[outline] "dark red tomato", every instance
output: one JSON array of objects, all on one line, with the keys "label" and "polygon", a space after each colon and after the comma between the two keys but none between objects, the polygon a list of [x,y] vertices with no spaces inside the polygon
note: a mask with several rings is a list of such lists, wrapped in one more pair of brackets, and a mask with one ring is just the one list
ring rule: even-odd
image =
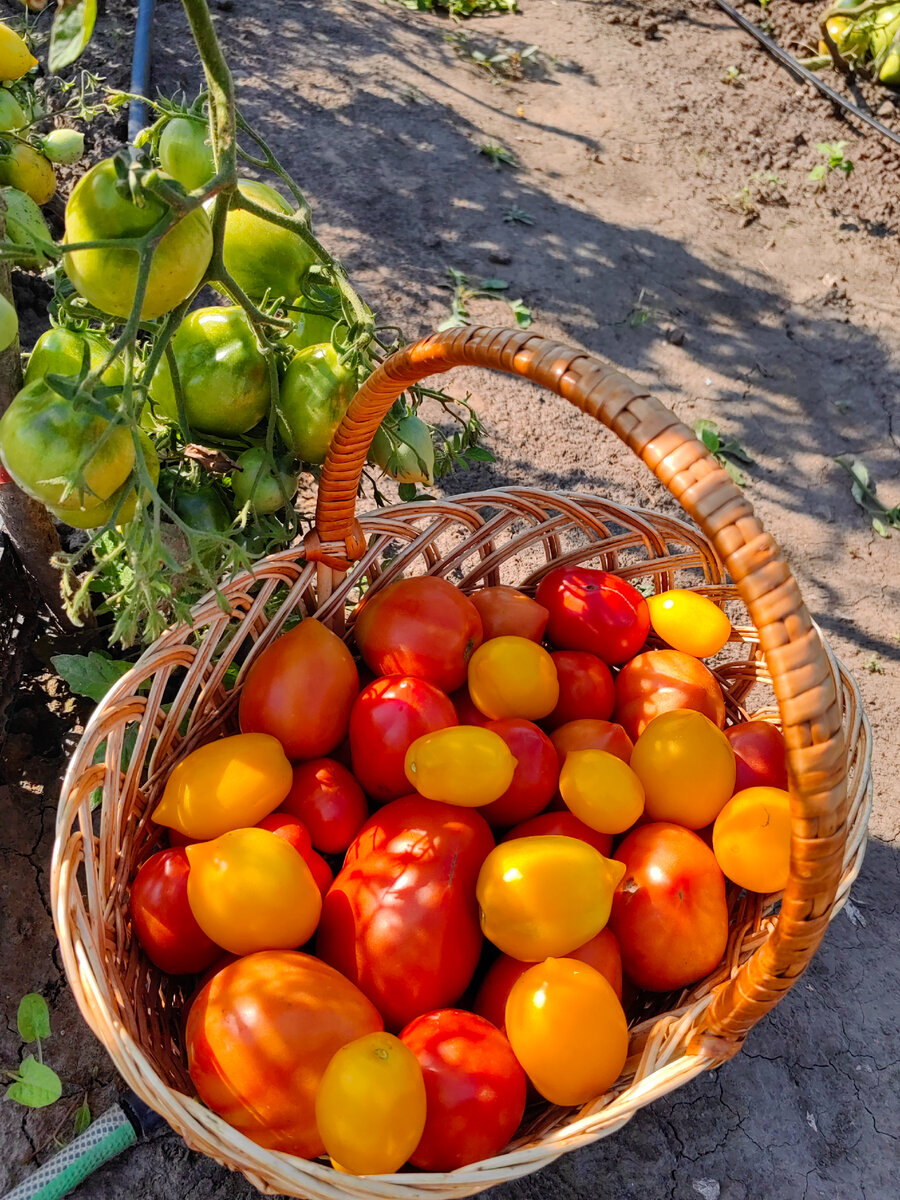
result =
[{"label": "dark red tomato", "polygon": [[366,598],[359,609],[354,628],[355,637],[366,663],[380,675],[409,675],[426,680],[446,692],[454,691],[466,681],[469,657],[483,640],[482,621],[477,609],[467,597],[449,582],[437,577],[426,576],[398,581]]},{"label": "dark red tomato", "polygon": [[453,692],[450,697],[456,711],[459,724],[484,726],[488,724],[490,719],[478,710],[471,699],[467,685]]},{"label": "dark red tomato", "polygon": [[456,712],[449,697],[433,685],[419,678],[395,675],[377,679],[362,690],[353,705],[350,717],[350,743],[354,774],[369,796],[380,803],[407,794],[410,787],[404,771],[405,754],[412,742],[427,733],[458,724]]},{"label": "dark red tomato", "polygon": [[525,1106],[527,1078],[504,1035],[493,1024],[475,1014],[454,1008],[424,1014],[406,1026],[399,1036],[416,1057],[422,1069],[426,1093],[426,1125],[420,1142],[409,1162],[425,1171],[450,1171],[496,1155],[505,1147],[522,1120]]},{"label": "dark red tomato", "polygon": [[627,836],[613,856],[626,865],[626,872],[614,895],[609,925],[620,943],[624,971],[640,988],[663,992],[681,988],[710,974],[722,960],[728,939],[728,916],[724,876],[711,849],[694,833],[673,823],[661,822],[644,825]]},{"label": "dark red tomato", "polygon": [[748,721],[729,727],[724,731],[734,751],[736,763],[735,793],[751,787],[769,786],[787,790],[786,747],[783,735],[774,725],[764,721]]},{"label": "dark red tomato", "polygon": [[555,748],[546,734],[530,721],[520,718],[507,718],[488,723],[485,727],[499,735],[507,745],[517,762],[511,785],[501,797],[477,810],[493,827],[506,827],[528,819],[541,812],[555,795],[560,768]]},{"label": "dark red tomato", "polygon": [[398,1030],[417,1015],[457,1002],[471,981],[483,947],[474,886],[481,866],[494,844],[489,827],[477,811],[407,796],[384,807],[370,818],[346,853],[345,864],[325,897],[316,942],[316,954],[356,984],[379,1009],[389,1030]]},{"label": "dark red tomato", "polygon": [[319,851],[325,853],[343,853],[353,839],[368,816],[368,808],[362,788],[348,769],[332,758],[318,758],[297,765],[294,769],[291,789],[280,807],[282,811],[295,814],[308,829],[312,845]]},{"label": "dark red tomato", "polygon": [[201,929],[194,917],[187,900],[187,885],[190,868],[185,850],[179,846],[155,853],[141,866],[131,887],[130,905],[134,931],[142,948],[153,964],[169,974],[178,975],[198,973],[207,969],[224,952]]},{"label": "dark red tomato", "polygon": [[515,826],[507,832],[501,840],[505,842],[520,837],[527,837],[553,835],[573,837],[586,842],[591,845],[606,857],[610,856],[613,839],[611,835],[599,832],[589,827],[567,809],[559,811],[552,811],[540,814]]},{"label": "dark red tomato", "polygon": [[312,846],[309,831],[303,822],[292,813],[279,809],[265,817],[257,823],[257,827],[273,832],[294,847],[303,858],[312,851]]},{"label": "dark red tomato", "polygon": [[169,843],[173,847],[184,847],[195,843],[197,839],[188,837],[188,836],[173,828],[167,829]]},{"label": "dark red tomato", "polygon": [[556,667],[560,691],[558,705],[542,722],[550,731],[568,722],[580,719],[596,719],[606,721],[612,714],[615,704],[615,687],[610,669],[602,659],[588,652],[564,650],[552,652],[551,656]]},{"label": "dark red tomato", "polygon": [[517,636],[541,643],[549,618],[548,611],[518,589],[504,585],[498,585],[480,589],[470,594],[470,598],[481,616],[485,641],[500,636]]},{"label": "dark red tomato", "polygon": [[313,849],[311,849],[302,855],[323,898],[323,899],[331,887],[333,880],[333,874],[331,868],[324,858]]},{"label": "dark red tomato", "polygon": [[644,645],[650,626],[649,610],[645,598],[630,584],[609,572],[583,567],[558,567],[548,573],[538,587],[535,600],[550,612],[546,638],[560,649],[585,650],[597,655],[608,665],[623,663],[635,655]]},{"label": "dark red tomato", "polygon": [[243,732],[262,732],[272,734],[281,742],[287,756],[291,760],[314,758],[328,753],[339,744],[347,732],[350,710],[359,688],[358,673],[351,654],[339,637],[314,618],[307,618],[288,632],[276,638],[254,661],[246,674],[239,702],[240,727]]},{"label": "dark red tomato", "polygon": [[553,730],[550,737],[557,751],[561,770],[569,750],[600,749],[615,755],[629,765],[633,749],[633,743],[620,724],[602,720],[584,718],[566,723]]}]

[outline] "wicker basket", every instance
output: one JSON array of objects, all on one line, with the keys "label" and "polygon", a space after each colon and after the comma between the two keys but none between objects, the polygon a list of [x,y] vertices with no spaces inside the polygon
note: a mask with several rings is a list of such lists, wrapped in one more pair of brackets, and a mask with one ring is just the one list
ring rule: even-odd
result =
[{"label": "wicker basket", "polygon": [[[588,355],[516,330],[473,328],[433,336],[391,356],[360,390],[338,432],[322,474],[315,529],[302,550],[277,553],[223,587],[230,613],[211,596],[195,608],[192,625],[172,628],[152,646],[96,709],[69,766],[60,802],[52,870],[52,905],[65,968],[79,1007],[128,1084],[196,1149],[241,1172],[261,1191],[312,1197],[461,1197],[542,1168],[563,1153],[614,1132],[641,1107],[736,1053],[750,1028],[782,997],[804,970],[860,868],[871,796],[870,735],[855,683],[826,647],[773,540],[760,528],[749,503],[685,426],[626,378]],[[745,713],[781,723],[789,748],[792,824],[791,877],[782,899],[730,892],[731,930],[725,961],[713,976],[678,995],[648,998],[631,1031],[630,1057],[612,1091],[576,1111],[546,1107],[533,1115],[504,1155],[448,1174],[407,1173],[362,1179],[336,1173],[328,1166],[259,1148],[194,1099],[180,1038],[185,989],[150,966],[132,936],[128,915],[128,880],[158,835],[147,818],[175,761],[222,730],[234,731],[242,673],[294,613],[314,614],[342,632],[364,576],[370,589],[383,586],[403,573],[441,574],[465,590],[505,581],[532,591],[543,574],[559,563],[588,563],[657,587],[692,586],[729,607],[735,631],[716,668],[732,721]],[[590,496],[514,488],[382,510],[354,519],[357,486],[371,437],[391,403],[409,384],[462,363],[496,368],[540,382],[612,429],[654,472],[704,532],[673,517],[621,507]],[[90,803],[97,788],[104,794],[99,812]]]}]

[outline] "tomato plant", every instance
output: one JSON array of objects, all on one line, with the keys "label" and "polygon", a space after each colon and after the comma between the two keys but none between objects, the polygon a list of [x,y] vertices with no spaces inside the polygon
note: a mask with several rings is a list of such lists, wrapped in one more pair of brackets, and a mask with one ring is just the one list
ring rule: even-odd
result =
[{"label": "tomato plant", "polygon": [[539,584],[535,599],[550,612],[547,639],[560,649],[590,651],[609,665],[622,663],[633,657],[645,642],[649,628],[649,614],[645,598],[630,584],[609,572],[581,567],[559,567],[551,570]]},{"label": "tomato plant", "polygon": [[187,888],[190,866],[184,849],[179,847],[157,852],[143,863],[131,885],[130,910],[135,934],[148,958],[161,970],[173,975],[194,974],[205,970],[221,955],[222,950],[199,926],[188,902]]}]

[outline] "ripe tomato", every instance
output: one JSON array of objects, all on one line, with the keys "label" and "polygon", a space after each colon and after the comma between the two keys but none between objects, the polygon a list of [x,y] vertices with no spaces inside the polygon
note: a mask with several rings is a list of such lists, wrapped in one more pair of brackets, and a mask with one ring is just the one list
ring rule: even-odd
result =
[{"label": "ripe tomato", "polygon": [[400,674],[422,678],[446,692],[454,691],[466,681],[469,658],[482,642],[482,622],[477,610],[468,598],[443,578],[425,576],[398,581],[366,598],[358,611],[354,632],[364,659],[371,669],[381,675]]},{"label": "ripe tomato", "polygon": [[287,842],[304,858],[312,849],[309,831],[300,819],[288,812],[277,810],[256,823],[256,827],[272,832]]},{"label": "ripe tomato", "polygon": [[316,941],[317,954],[352,980],[379,1008],[387,1028],[395,1030],[422,1013],[457,1002],[469,984],[481,953],[482,940],[478,922],[475,885],[479,869],[494,843],[488,826],[476,811],[407,796],[384,807],[371,817],[349,848],[344,866],[325,898]]},{"label": "ripe tomato", "polygon": [[567,1106],[583,1104],[605,1093],[617,1080],[625,1064],[628,1050],[628,1031],[624,1011],[610,983],[593,967],[570,958],[552,958],[531,967],[513,984],[506,1006],[506,1027],[512,1049],[538,1091],[552,1103]]},{"label": "ripe tomato", "polygon": [[424,734],[457,724],[456,711],[447,695],[428,682],[413,677],[395,675],[378,679],[363,688],[353,705],[349,723],[349,736],[354,775],[370,797],[379,802],[394,799],[410,791],[404,768],[405,757],[410,745]]},{"label": "ripe tomato", "polygon": [[550,835],[573,837],[586,842],[605,857],[609,857],[612,846],[612,836],[592,829],[566,809],[544,813],[518,824],[508,831],[502,840],[506,842],[519,837],[530,837]]},{"label": "ripe tomato", "polygon": [[614,895],[610,925],[620,944],[624,971],[638,986],[651,991],[667,991],[681,988],[711,973],[722,959],[728,939],[728,916],[724,877],[711,849],[695,834],[672,823],[653,823],[634,830],[615,851],[615,857],[625,865],[625,873]]},{"label": "ripe tomato", "polygon": [[356,372],[341,361],[339,350],[328,341],[300,351],[291,359],[281,383],[278,408],[278,424],[283,440],[297,458],[307,463],[323,464],[333,437],[356,390]]},{"label": "ripe tomato", "polygon": [[559,769],[555,748],[546,734],[530,721],[516,718],[490,722],[486,727],[503,739],[516,761],[512,782],[505,792],[496,800],[480,809],[482,815],[493,828],[512,825],[534,816],[543,810],[555,794]]},{"label": "ripe tomato", "polygon": [[401,483],[422,483],[429,486],[434,482],[435,449],[430,427],[418,416],[411,414],[400,418],[392,427],[393,441],[386,431],[383,423],[375,434],[369,454],[369,461],[380,467],[390,477]]},{"label": "ripe tomato", "polygon": [[8,151],[0,155],[0,184],[12,186],[28,195],[39,205],[47,204],[55,193],[57,184],[55,171],[50,161],[27,142],[21,141],[4,142],[8,147]]},{"label": "ripe tomato", "polygon": [[633,749],[632,741],[621,725],[603,720],[585,718],[565,723],[552,731],[550,737],[556,749],[561,769],[569,752],[574,750],[595,749],[604,750],[619,757],[624,763],[629,763]]},{"label": "ripe tomato", "polygon": [[468,807],[480,807],[499,799],[511,785],[517,762],[505,741],[490,729],[474,726],[455,726],[426,734],[414,741],[407,751],[404,766],[408,783],[427,799]]},{"label": "ripe tomato", "polygon": [[289,504],[296,490],[296,479],[291,468],[291,460],[287,456],[273,460],[263,446],[253,446],[242,452],[236,460],[236,468],[231,475],[231,486],[237,506],[242,507],[249,502],[252,512],[262,515],[278,512]]},{"label": "ripe tomato", "polygon": [[791,839],[790,800],[788,792],[774,787],[751,787],[735,794],[725,805],[716,819],[713,831],[712,842],[716,859],[725,876],[744,889],[764,894],[782,891],[787,886],[790,870],[790,845]]},{"label": "ripe tomato", "polygon": [[539,644],[522,637],[503,636],[494,638],[473,651],[468,668],[468,688],[471,699],[478,708],[493,720],[514,717],[537,720],[548,715],[555,707],[559,697],[559,687],[555,666],[549,653]]},{"label": "ripe tomato", "polygon": [[526,1098],[526,1077],[503,1033],[478,1015],[454,1008],[426,1014],[408,1024],[399,1037],[417,1057],[423,1073],[426,1093],[426,1119],[423,1135],[409,1162],[425,1171],[450,1171],[498,1154],[507,1144],[523,1118]]},{"label": "ripe tomato", "polygon": [[663,712],[651,721],[637,740],[631,760],[631,768],[644,787],[646,816],[653,821],[672,821],[691,829],[701,829],[713,821],[734,790],[735,766],[734,755],[726,736],[702,714],[691,709]]},{"label": "ripe tomato", "polygon": [[651,624],[655,633],[675,650],[700,658],[712,656],[718,653],[727,642],[731,632],[731,622],[725,613],[710,599],[694,591],[683,589],[672,589],[647,598]]},{"label": "ripe tomato", "polygon": [[422,1070],[414,1053],[390,1033],[378,1032],[365,1035],[339,1049],[326,1068],[315,1101],[316,1122],[327,1152],[341,1169],[357,1175],[394,1173],[405,1163],[418,1144],[424,1130],[426,1117],[426,1094]]},{"label": "ripe tomato", "polygon": [[351,654],[340,638],[314,618],[306,618],[288,632],[277,637],[252,662],[245,676],[239,704],[239,716],[242,732],[268,732],[280,740],[288,757],[293,760],[315,758],[327,754],[339,744],[347,732],[351,710],[359,687],[358,673]]},{"label": "ripe tomato", "polygon": [[[271,299],[281,298],[290,300],[301,294],[303,280],[310,266],[317,262],[317,255],[297,233],[274,224],[239,207],[233,200],[226,219],[223,255],[226,270],[252,299],[260,300],[268,290]],[[240,179],[238,183],[238,195],[272,211],[290,215],[292,208],[277,190],[265,183],[249,179]],[[301,214],[308,224],[309,212],[308,207]]]},{"label": "ripe tomato", "polygon": [[536,600],[550,612],[546,636],[557,648],[589,651],[610,665],[619,664],[633,657],[644,644],[649,630],[649,615],[646,599],[630,584],[609,572],[583,567],[559,567],[549,571],[537,589]]},{"label": "ripe tomato", "polygon": [[33,68],[38,65],[38,61],[33,55],[24,39],[4,22],[0,27],[0,81],[14,81],[20,78]]},{"label": "ripe tomato", "polygon": [[179,847],[161,851],[153,855],[142,864],[131,886],[130,903],[134,931],[143,950],[154,965],[171,975],[193,974],[204,971],[221,955],[222,949],[203,932],[192,913],[188,901],[187,890],[190,867],[185,850]]},{"label": "ripe tomato", "polygon": [[644,811],[644,788],[634,770],[620,759],[606,751],[592,749],[569,752],[560,774],[559,789],[566,806],[584,823],[601,832],[612,835],[623,833],[635,823]]},{"label": "ripe tomato", "polygon": [[516,588],[503,585],[480,588],[470,594],[470,599],[477,609],[482,619],[485,641],[502,636],[514,636],[526,638],[539,644],[542,640],[549,618],[549,613],[545,608]]},{"label": "ripe tomato", "polygon": [[734,725],[724,731],[735,755],[736,773],[734,793],[753,787],[765,786],[787,790],[786,748],[783,736],[777,727],[768,722],[755,720]]},{"label": "ripe tomato", "polygon": [[195,120],[185,117],[176,117],[167,122],[160,136],[158,146],[158,157],[163,170],[179,182],[189,191],[202,187],[210,181],[215,173],[215,166],[210,140],[210,130],[206,120]]},{"label": "ripe tomato", "polygon": [[722,729],[725,722],[725,706],[721,689],[715,677],[704,664],[695,658],[675,650],[646,651],[623,666],[615,681],[616,702],[615,717],[634,742],[654,717],[674,709],[693,709],[702,713]]},{"label": "ripe tomato", "polygon": [[[104,334],[94,330],[74,330],[61,326],[55,326],[44,332],[35,344],[24,373],[24,383],[28,384],[43,378],[49,373],[78,377],[81,368],[86,347],[90,370],[98,368],[113,349],[113,344]],[[110,386],[121,386],[124,382],[124,365],[121,358],[117,358],[102,372],[101,381]]]},{"label": "ripe tomato", "polygon": [[465,685],[452,693],[450,697],[457,715],[459,725],[476,725],[485,726],[491,723],[490,719],[477,709],[471,699],[468,689]]},{"label": "ripe tomato", "polygon": [[314,1104],[320,1081],[330,1060],[341,1047],[363,1035],[383,1028],[380,1016],[368,999],[342,975],[314,957],[291,951],[267,951],[240,958],[217,973],[200,992],[191,1008],[185,1031],[189,1073],[201,1099],[232,1126],[263,1147],[313,1159],[325,1151],[316,1126]]},{"label": "ripe tomato", "polygon": [[[117,175],[113,158],[102,160],[81,177],[67,201],[65,221],[65,242],[71,243],[143,236],[159,223],[168,210],[162,202],[147,194],[140,207],[117,190]],[[141,314],[146,321],[170,311],[194,292],[203,277],[212,253],[213,243],[209,220],[203,209],[195,209],[180,220],[168,231],[155,249]],[[114,246],[71,251],[64,256],[65,270],[77,290],[99,309],[114,316],[127,317],[133,305],[138,274],[138,256],[131,247],[118,249]]]},{"label": "ripe tomato", "polygon": [[319,758],[299,764],[294,768],[291,788],[281,806],[284,811],[295,814],[304,824],[316,849],[326,853],[344,853],[368,816],[368,807],[361,787],[349,770],[333,759]]},{"label": "ripe tomato", "polygon": [[611,671],[603,660],[585,651],[555,651],[551,656],[557,671],[559,686],[559,698],[556,706],[544,720],[545,727],[551,731],[566,723],[581,719],[607,720],[612,714],[615,703],[615,690]]}]

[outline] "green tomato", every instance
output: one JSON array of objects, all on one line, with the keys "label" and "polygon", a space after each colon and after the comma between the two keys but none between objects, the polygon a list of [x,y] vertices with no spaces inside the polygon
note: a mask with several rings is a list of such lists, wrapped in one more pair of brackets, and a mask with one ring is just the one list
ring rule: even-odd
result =
[{"label": "green tomato", "polygon": [[[83,529],[103,528],[115,516],[116,527],[122,527],[133,520],[137,509],[138,495],[137,481],[130,477],[109,499],[92,508],[64,509],[50,506],[49,510],[59,519],[73,527]],[[154,484],[158,482],[160,471],[159,459],[152,441],[144,431],[139,430],[138,435],[141,452],[149,475]],[[146,488],[141,488],[142,498],[146,504],[150,494]]]},{"label": "green tomato", "polygon": [[49,259],[37,247],[38,242],[53,243],[53,237],[39,207],[31,197],[17,188],[7,186],[0,189],[6,208],[5,219],[8,239],[17,245],[31,248],[11,261],[29,270],[40,270],[48,265]]},{"label": "green tomato", "polygon": [[[94,240],[141,237],[155,226],[169,209],[162,202],[148,195],[141,208],[116,190],[116,168],[111,158],[101,161],[79,179],[66,205],[65,240],[70,243]],[[201,208],[190,212],[167,232],[154,252],[141,314],[145,320],[161,316],[189,297],[201,283],[214,247],[207,213]],[[72,251],[65,255],[65,269],[76,289],[101,311],[123,318],[130,313],[134,300],[138,273],[138,254],[134,249],[113,247]]]},{"label": "green tomato", "polygon": [[0,352],[6,350],[13,342],[17,336],[19,327],[17,312],[13,304],[4,296],[0,293]]},{"label": "green tomato", "polygon": [[[180,325],[171,342],[178,370],[188,423],[195,429],[224,436],[247,432],[264,417],[269,408],[271,396],[267,363],[256,342],[256,338],[243,310],[234,306],[216,306],[197,310],[189,314]],[[164,356],[150,384],[150,396],[160,416],[174,424],[178,421],[177,401],[168,360]]]},{"label": "green tomato", "polygon": [[886,53],[900,28],[900,4],[894,4],[878,10],[874,14],[873,28],[870,37],[869,44],[871,56],[876,59]]},{"label": "green tomato", "polygon": [[6,131],[22,129],[29,123],[28,118],[15,97],[8,89],[0,89],[0,131]]},{"label": "green tomato", "polygon": [[330,342],[306,348],[297,353],[288,366],[281,384],[278,418],[280,431],[285,443],[300,460],[311,464],[323,463],[334,434],[355,392],[356,386],[356,373],[340,362],[338,352]]},{"label": "green tomato", "polygon": [[84,135],[79,131],[67,128],[59,128],[51,131],[42,139],[41,148],[47,159],[55,164],[70,165],[80,160],[84,154]]},{"label": "green tomato", "polygon": [[215,176],[215,167],[208,124],[181,117],[171,120],[166,124],[160,136],[158,148],[159,159],[163,170],[180,182],[189,192],[202,187]]},{"label": "green tomato", "polygon": [[432,484],[435,455],[431,431],[428,425],[417,416],[409,414],[398,421],[394,430],[397,440],[396,448],[392,448],[392,442],[382,425],[376,432],[369,454],[370,460],[398,483],[413,483]]},{"label": "green tomato", "polygon": [[[317,256],[297,234],[238,208],[231,208],[227,214],[223,252],[225,268],[249,296],[260,300],[268,290],[271,298],[289,298],[300,294],[303,277],[310,266],[317,261]],[[294,211],[276,190],[261,182],[250,180],[239,180],[239,192],[258,204],[275,212],[289,214]],[[300,213],[308,225],[310,215],[307,209]]]},{"label": "green tomato", "polygon": [[882,83],[893,86],[900,85],[900,53],[896,48],[889,52],[882,65],[879,72],[879,79]]},{"label": "green tomato", "polygon": [[[128,478],[134,463],[134,447],[130,430],[123,424],[110,428],[110,420],[91,410],[76,407],[68,400],[57,394],[45,381],[39,379],[25,386],[15,397],[0,421],[0,456],[7,470],[23,491],[44,504],[65,510],[94,508],[109,498]],[[78,477],[79,463],[81,467],[81,482]]]},{"label": "green tomato", "polygon": [[[77,377],[81,370],[85,345],[88,350],[90,370],[100,366],[112,349],[112,343],[104,334],[91,330],[74,330],[61,327],[55,327],[46,331],[38,340],[29,358],[24,377],[25,384],[29,384],[50,374],[54,374],[66,377]],[[116,359],[104,371],[101,377],[103,383],[110,386],[121,386],[124,382],[124,365],[121,359]]]},{"label": "green tomato", "polygon": [[242,508],[249,500],[253,512],[262,515],[282,510],[292,497],[296,489],[296,481],[289,468],[289,462],[283,460],[274,464],[263,447],[250,447],[237,458],[237,470],[231,475],[231,485],[237,505]]},{"label": "green tomato", "polygon": [[200,532],[228,534],[232,524],[231,514],[217,488],[211,484],[204,484],[194,490],[176,492],[173,499],[172,506],[180,518],[193,529]]},{"label": "green tomato", "polygon": [[56,177],[53,167],[49,161],[31,145],[23,141],[12,141],[8,139],[2,139],[2,144],[5,148],[0,155],[0,184],[12,186],[26,193],[39,205],[46,204],[53,196],[56,190]]}]

